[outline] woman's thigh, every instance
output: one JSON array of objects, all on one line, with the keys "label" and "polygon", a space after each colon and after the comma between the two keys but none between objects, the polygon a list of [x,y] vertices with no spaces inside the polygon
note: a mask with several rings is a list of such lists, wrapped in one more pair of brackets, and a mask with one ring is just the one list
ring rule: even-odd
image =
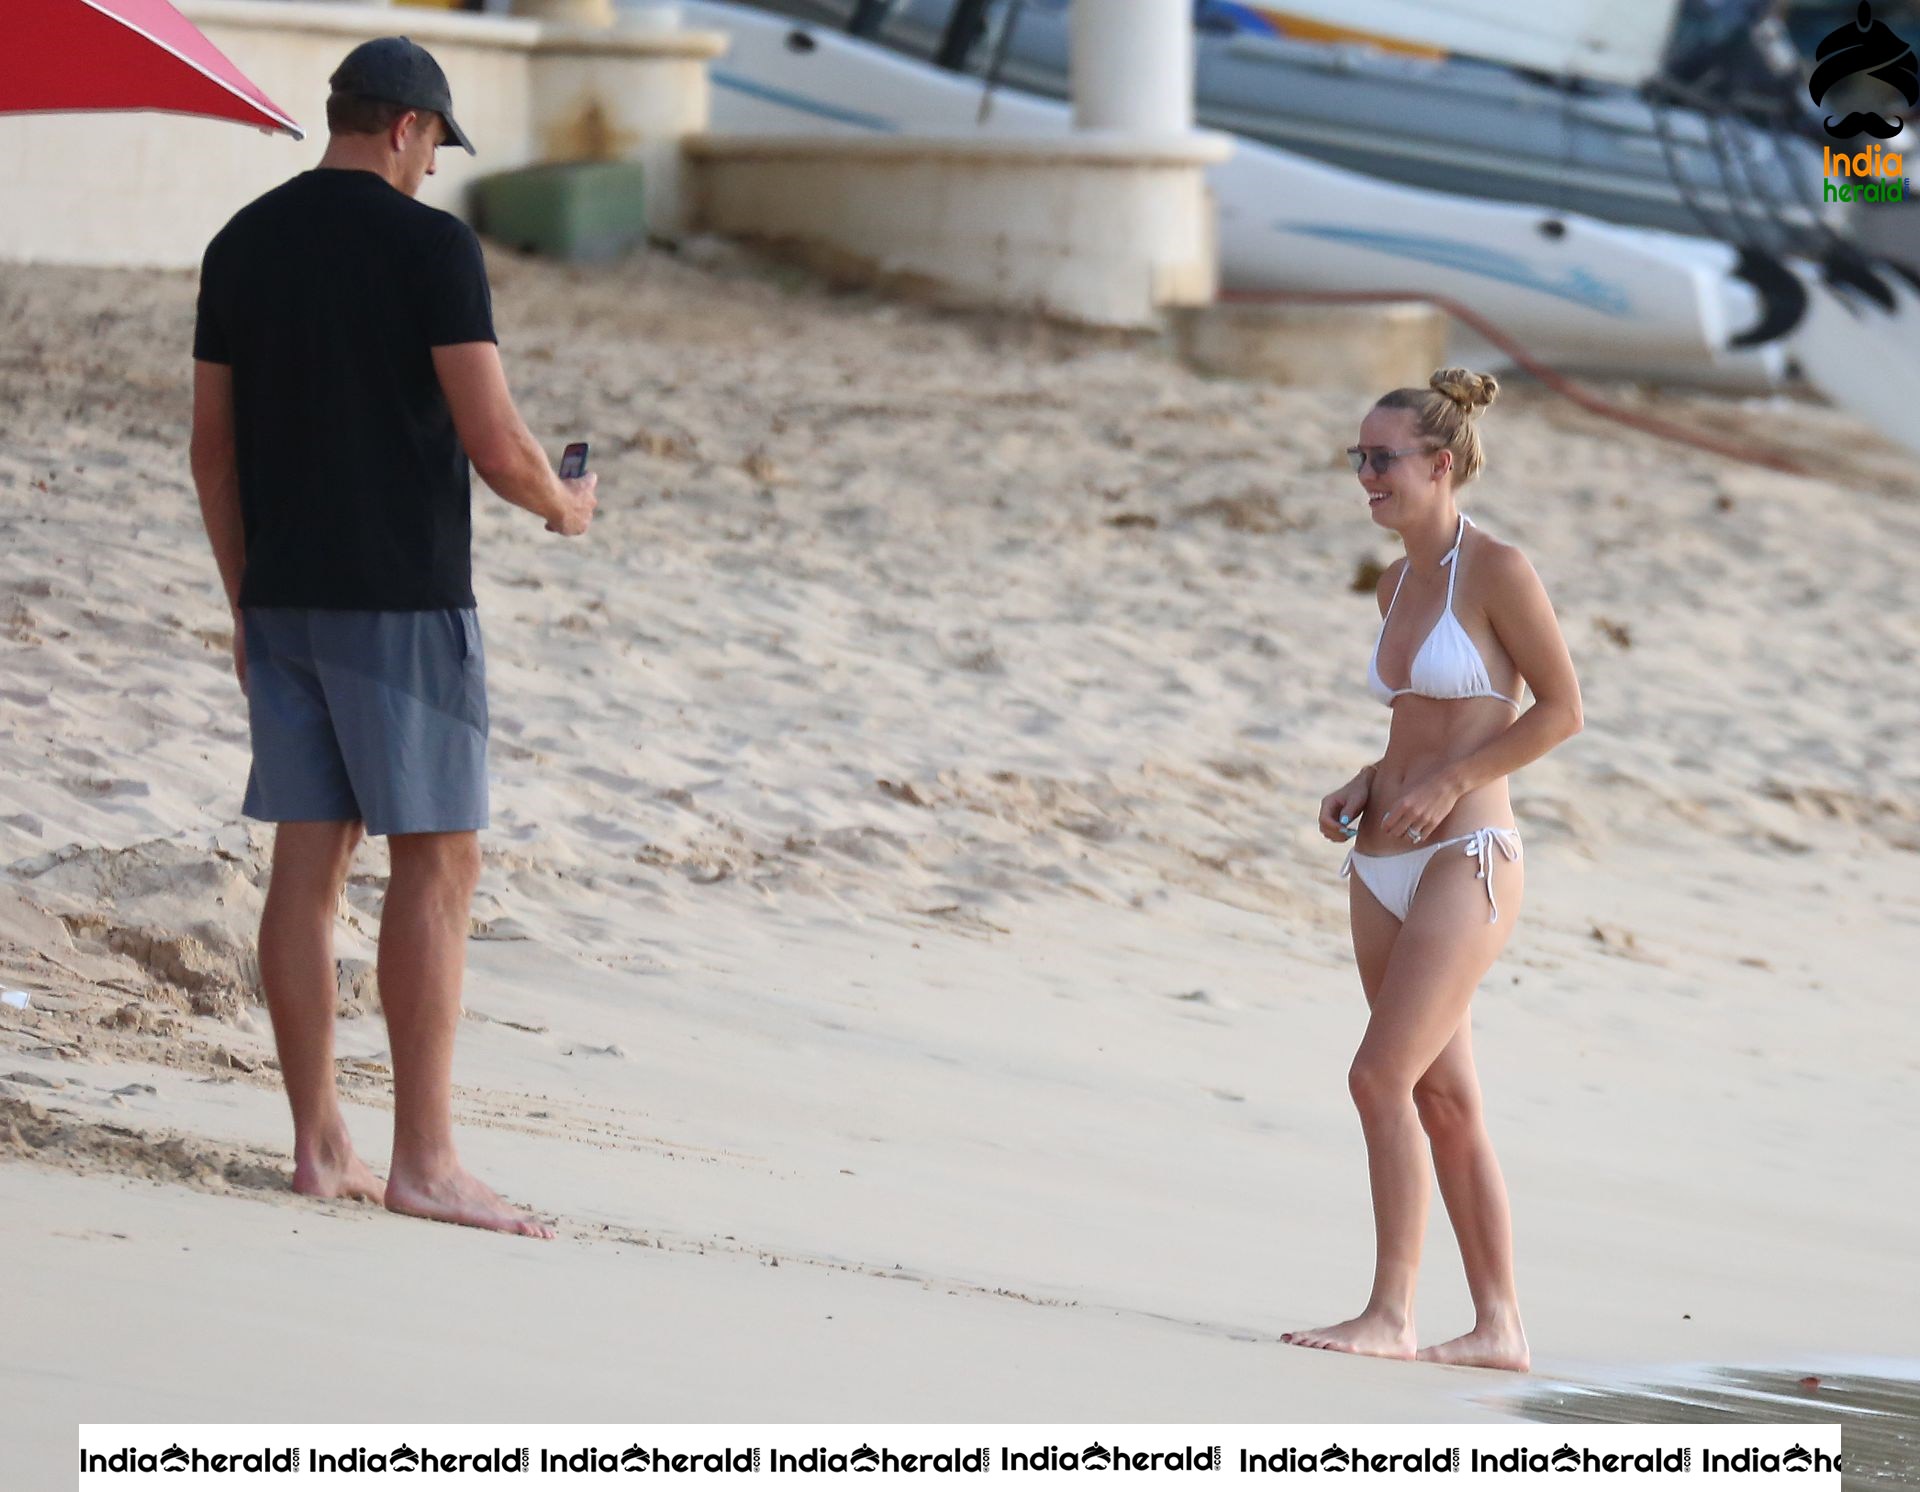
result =
[{"label": "woman's thigh", "polygon": [[1499,920],[1490,924],[1487,885],[1476,876],[1477,862],[1470,856],[1442,851],[1426,869],[1404,923],[1399,926],[1371,1002],[1371,1017],[1355,1063],[1410,1089],[1441,1055],[1466,1020],[1472,994],[1509,939],[1521,907],[1524,879],[1522,864],[1496,857],[1492,873],[1500,910]]},{"label": "woman's thigh", "polygon": [[1385,978],[1392,951],[1401,927],[1400,923],[1377,899],[1357,874],[1349,878],[1351,933],[1357,968],[1367,1002],[1371,1007]]}]

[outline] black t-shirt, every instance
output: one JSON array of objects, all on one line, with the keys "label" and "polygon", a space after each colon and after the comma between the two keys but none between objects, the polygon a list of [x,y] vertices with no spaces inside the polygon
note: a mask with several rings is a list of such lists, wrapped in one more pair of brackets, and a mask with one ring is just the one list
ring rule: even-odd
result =
[{"label": "black t-shirt", "polygon": [[305,172],[241,209],[210,243],[203,260],[193,357],[232,366],[238,473],[246,553],[240,605],[418,611],[472,606],[470,467],[437,378],[431,347],[496,339],[482,252],[475,234],[459,218],[417,202],[368,170],[315,169]]}]

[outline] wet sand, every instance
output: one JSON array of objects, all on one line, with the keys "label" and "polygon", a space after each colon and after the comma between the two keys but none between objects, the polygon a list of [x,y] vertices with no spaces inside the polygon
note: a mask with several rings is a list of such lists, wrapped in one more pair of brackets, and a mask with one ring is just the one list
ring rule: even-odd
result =
[{"label": "wet sand", "polygon": [[1842,1485],[1846,1492],[1869,1492],[1920,1486],[1920,1361],[1893,1361],[1897,1374],[1873,1370],[1876,1365],[1838,1366],[1821,1372],[1735,1367],[1697,1368],[1687,1374],[1625,1380],[1610,1384],[1541,1382],[1500,1401],[1533,1419],[1548,1422],[1591,1424],[1839,1424],[1842,1428]]}]

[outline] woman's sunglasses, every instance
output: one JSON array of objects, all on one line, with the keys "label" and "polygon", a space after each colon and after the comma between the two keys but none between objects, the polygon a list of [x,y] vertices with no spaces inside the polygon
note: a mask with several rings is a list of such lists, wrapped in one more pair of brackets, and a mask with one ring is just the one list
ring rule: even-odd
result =
[{"label": "woman's sunglasses", "polygon": [[1347,447],[1345,453],[1354,472],[1362,472],[1370,463],[1375,473],[1385,474],[1396,459],[1412,454],[1430,454],[1433,448],[1419,447],[1396,450],[1360,447]]}]

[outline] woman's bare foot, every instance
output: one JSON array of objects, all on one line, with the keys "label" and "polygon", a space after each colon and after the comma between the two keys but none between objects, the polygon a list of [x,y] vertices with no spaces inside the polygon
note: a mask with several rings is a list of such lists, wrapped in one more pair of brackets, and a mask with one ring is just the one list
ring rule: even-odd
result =
[{"label": "woman's bare foot", "polygon": [[343,1135],[303,1153],[297,1146],[292,1188],[298,1194],[319,1198],[358,1200],[380,1204],[384,1201],[385,1185],[358,1157]]},{"label": "woman's bare foot", "polygon": [[435,1175],[416,1178],[405,1176],[400,1166],[395,1164],[386,1188],[385,1205],[389,1211],[426,1219],[546,1239],[556,1237],[555,1230],[531,1214],[513,1206],[472,1175],[456,1165]]},{"label": "woman's bare foot", "polygon": [[1524,1333],[1517,1322],[1509,1323],[1487,1323],[1462,1336],[1419,1350],[1416,1356],[1419,1361],[1526,1372],[1530,1369],[1530,1353]]},{"label": "woman's bare foot", "polygon": [[1281,1341],[1296,1345],[1411,1361],[1415,1357],[1416,1337],[1412,1323],[1369,1312],[1333,1326],[1307,1331],[1282,1333]]}]

